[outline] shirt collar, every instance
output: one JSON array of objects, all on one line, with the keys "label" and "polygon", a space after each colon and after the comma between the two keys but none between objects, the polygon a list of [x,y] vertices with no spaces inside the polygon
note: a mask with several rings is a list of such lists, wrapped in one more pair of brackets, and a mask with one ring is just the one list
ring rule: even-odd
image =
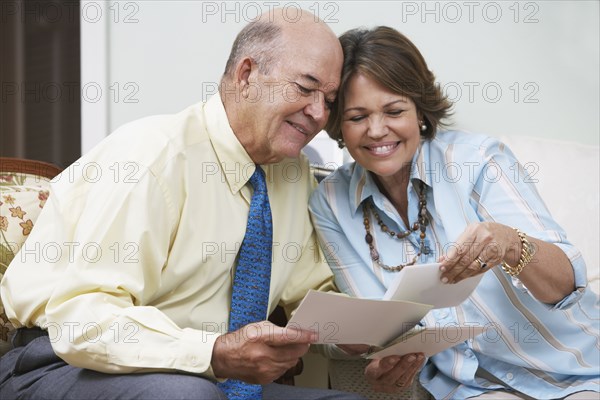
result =
[{"label": "shirt collar", "polygon": [[355,213],[364,200],[372,196],[382,195],[381,194],[373,178],[371,173],[355,162],[352,167],[353,169],[350,180],[349,187],[349,196],[351,208]]},{"label": "shirt collar", "polygon": [[[383,199],[383,195],[380,191],[371,173],[357,163],[354,162],[349,185],[349,196],[351,209],[356,213],[358,209],[364,201],[370,197],[373,197],[375,204],[382,208],[387,202]],[[429,165],[430,140],[422,140],[413,158],[412,162],[410,179],[414,186],[416,180],[423,181],[427,186],[431,186],[431,174],[435,172]]]},{"label": "shirt collar", "polygon": [[257,167],[235,135],[229,123],[225,109],[219,94],[216,94],[203,105],[203,112],[206,123],[207,132],[217,157],[219,163],[219,167],[223,174],[231,190],[232,194],[236,194],[249,180]]},{"label": "shirt collar", "polygon": [[437,173],[431,164],[430,157],[430,150],[431,140],[423,139],[412,160],[411,177],[411,181],[420,180],[430,187],[432,181],[431,174]]}]

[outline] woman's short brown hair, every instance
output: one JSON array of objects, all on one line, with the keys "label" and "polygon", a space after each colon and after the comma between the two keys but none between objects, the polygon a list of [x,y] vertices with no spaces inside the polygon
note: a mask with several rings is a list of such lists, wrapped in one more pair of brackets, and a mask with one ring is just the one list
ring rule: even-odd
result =
[{"label": "woman's short brown hair", "polygon": [[391,91],[409,98],[415,103],[417,110],[428,128],[420,134],[425,138],[433,138],[439,126],[444,126],[443,120],[450,116],[452,104],[442,92],[436,83],[434,74],[429,70],[423,57],[415,45],[405,36],[392,28],[384,26],[380,26],[369,30],[365,29],[352,29],[339,37],[344,53],[344,61],[340,86],[338,96],[332,108],[331,114],[325,129],[333,139],[338,140],[342,138],[341,131],[345,92],[352,77],[359,73],[377,82]]}]

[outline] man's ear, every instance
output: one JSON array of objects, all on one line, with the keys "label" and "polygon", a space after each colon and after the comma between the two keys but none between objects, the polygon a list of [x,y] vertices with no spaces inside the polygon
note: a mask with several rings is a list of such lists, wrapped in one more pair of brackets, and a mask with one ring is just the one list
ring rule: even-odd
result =
[{"label": "man's ear", "polygon": [[237,65],[234,74],[234,80],[236,84],[240,85],[240,90],[244,90],[244,88],[248,86],[250,82],[251,76],[256,66],[251,58],[245,56]]}]

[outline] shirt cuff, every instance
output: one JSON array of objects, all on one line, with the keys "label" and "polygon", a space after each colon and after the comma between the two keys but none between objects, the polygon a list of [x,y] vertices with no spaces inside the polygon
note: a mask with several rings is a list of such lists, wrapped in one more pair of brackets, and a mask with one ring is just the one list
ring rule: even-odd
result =
[{"label": "shirt cuff", "polygon": [[218,381],[222,381],[225,379],[220,379],[216,377],[212,368],[211,364],[213,348],[216,341],[222,334],[219,332],[214,332],[185,328],[180,339],[178,362],[177,369],[193,373],[198,373],[210,379]]},{"label": "shirt cuff", "polygon": [[561,300],[551,308],[555,310],[564,310],[569,308],[576,304],[584,294],[587,283],[587,270],[585,262],[580,252],[571,245],[567,245],[560,243],[555,243],[568,257],[572,266],[574,274],[575,290]]}]

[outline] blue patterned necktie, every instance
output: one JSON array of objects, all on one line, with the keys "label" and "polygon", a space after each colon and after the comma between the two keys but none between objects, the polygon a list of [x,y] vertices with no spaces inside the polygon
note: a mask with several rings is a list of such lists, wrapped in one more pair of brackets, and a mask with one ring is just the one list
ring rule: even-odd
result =
[{"label": "blue patterned necktie", "polygon": [[[254,190],[251,200],[246,232],[241,247],[233,285],[229,324],[229,332],[234,331],[249,323],[265,320],[267,315],[271,270],[272,242],[272,219],[264,173],[261,167],[257,165],[255,171],[249,181]],[[231,379],[218,385],[224,392],[230,400],[237,399],[262,399],[262,386],[247,383],[237,380]]]}]

